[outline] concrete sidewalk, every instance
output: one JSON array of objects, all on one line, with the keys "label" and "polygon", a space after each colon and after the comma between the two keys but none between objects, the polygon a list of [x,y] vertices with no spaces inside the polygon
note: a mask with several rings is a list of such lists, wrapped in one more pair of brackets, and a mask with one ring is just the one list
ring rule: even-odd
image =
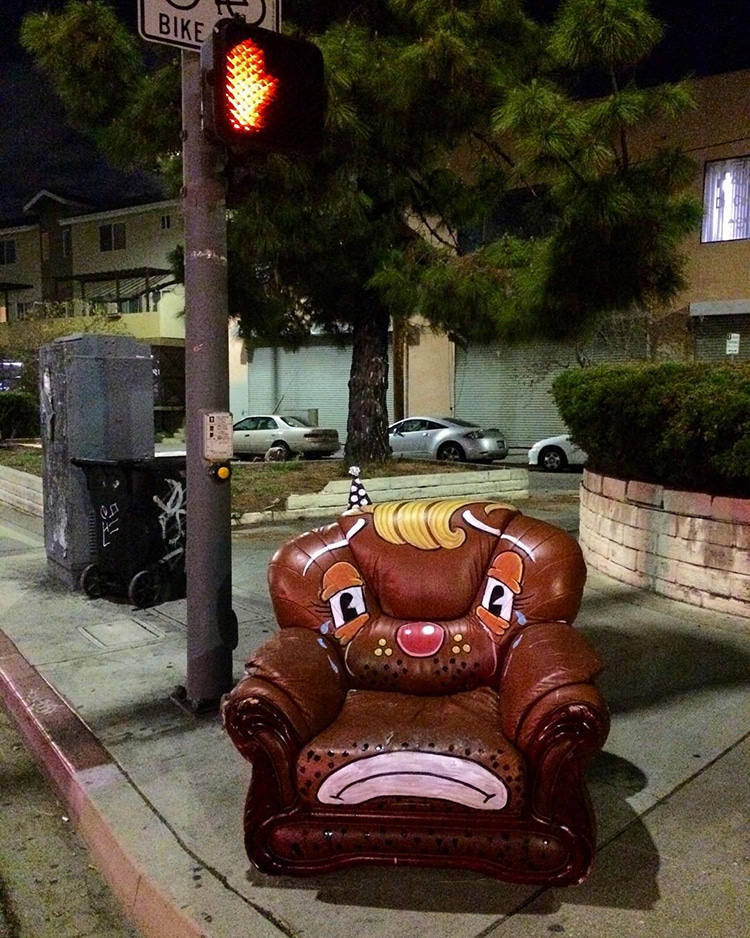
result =
[{"label": "concrete sidewalk", "polygon": [[[242,844],[242,813],[249,769],[224,734],[216,714],[194,716],[175,706],[169,695],[185,678],[185,602],[174,602],[146,611],[70,592],[49,579],[38,521],[5,511],[0,517],[0,698],[55,784],[100,868],[145,935],[157,938],[338,938],[534,938],[557,933],[584,938],[628,938],[642,935],[663,938],[733,938],[750,934],[750,847],[747,840],[750,799],[750,624],[643,593],[596,574],[590,578],[578,623],[609,664],[600,684],[613,713],[612,731],[604,752],[590,769],[590,784],[599,822],[600,856],[586,885],[566,890],[513,886],[467,872],[366,867],[309,879],[269,878],[249,867]],[[234,607],[241,625],[235,672],[239,678],[245,656],[275,629],[265,585],[265,568],[275,548],[295,530],[278,526],[236,537],[233,542]],[[554,521],[549,504],[538,514]]]}]

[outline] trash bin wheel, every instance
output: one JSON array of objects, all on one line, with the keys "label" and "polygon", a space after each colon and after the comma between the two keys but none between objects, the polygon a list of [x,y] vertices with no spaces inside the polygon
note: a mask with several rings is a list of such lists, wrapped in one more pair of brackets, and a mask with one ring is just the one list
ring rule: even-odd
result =
[{"label": "trash bin wheel", "polygon": [[136,573],[131,580],[128,587],[128,599],[135,607],[144,608],[159,604],[162,591],[162,580],[156,567],[150,567]]},{"label": "trash bin wheel", "polygon": [[79,582],[82,590],[89,598],[101,598],[103,594],[103,587],[100,566],[96,563],[92,563],[85,567],[81,573]]}]

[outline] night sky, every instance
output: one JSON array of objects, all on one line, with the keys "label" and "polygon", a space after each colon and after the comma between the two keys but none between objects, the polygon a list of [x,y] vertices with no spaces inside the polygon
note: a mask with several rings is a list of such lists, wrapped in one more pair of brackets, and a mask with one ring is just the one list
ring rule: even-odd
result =
[{"label": "night sky", "polygon": [[[22,206],[42,188],[101,207],[124,202],[163,197],[157,182],[144,173],[127,173],[111,168],[89,140],[67,127],[63,110],[47,83],[18,46],[17,37],[21,17],[32,9],[61,9],[65,0],[3,0],[2,18],[4,39],[0,54],[0,220],[22,220]],[[688,73],[702,75],[750,67],[750,3],[743,0],[652,0],[652,11],[667,24],[666,36],[655,64],[643,70],[642,79],[678,78]],[[137,22],[137,0],[115,0],[115,4],[135,30]],[[544,11],[552,7],[555,0],[533,0],[534,8]]]}]

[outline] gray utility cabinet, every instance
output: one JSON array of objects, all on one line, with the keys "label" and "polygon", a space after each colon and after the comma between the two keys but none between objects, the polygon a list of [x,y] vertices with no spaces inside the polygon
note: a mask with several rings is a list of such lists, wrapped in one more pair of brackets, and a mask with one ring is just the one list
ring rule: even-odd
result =
[{"label": "gray utility cabinet", "polygon": [[71,459],[150,459],[154,456],[153,369],[150,348],[129,336],[79,334],[58,339],[40,349],[40,403],[43,456],[44,529],[49,571],[58,579],[73,588],[77,588],[81,572],[92,559],[92,509],[84,471],[72,464]]}]

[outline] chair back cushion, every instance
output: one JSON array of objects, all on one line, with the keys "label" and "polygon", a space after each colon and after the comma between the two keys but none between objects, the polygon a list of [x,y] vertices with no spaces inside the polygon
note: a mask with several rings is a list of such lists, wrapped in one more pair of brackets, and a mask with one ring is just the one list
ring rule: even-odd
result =
[{"label": "chair back cushion", "polygon": [[347,512],[336,523],[303,534],[280,549],[269,566],[270,591],[279,625],[311,628],[340,642],[352,686],[428,695],[452,693],[494,683],[509,643],[528,624],[543,621],[572,622],[580,606],[586,571],[577,542],[564,531],[499,503],[466,499],[441,499],[381,504]]}]

